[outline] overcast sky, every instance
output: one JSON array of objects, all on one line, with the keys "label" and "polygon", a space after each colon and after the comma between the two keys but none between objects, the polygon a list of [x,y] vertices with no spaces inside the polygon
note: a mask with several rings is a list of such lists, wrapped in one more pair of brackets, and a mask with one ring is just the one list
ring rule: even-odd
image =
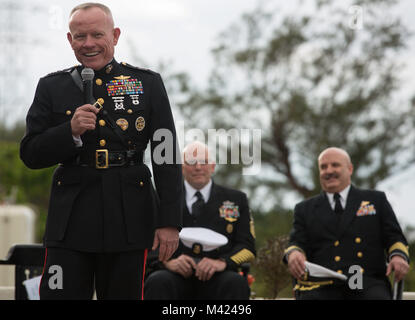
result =
[{"label": "overcast sky", "polygon": [[[133,56],[131,49],[135,48],[136,54],[146,62],[145,67],[155,69],[161,60],[170,63],[174,69],[188,72],[197,83],[203,84],[213,64],[209,50],[214,47],[216,36],[245,12],[256,7],[258,1],[250,0],[118,0],[116,1],[101,1],[112,9],[116,25],[122,29],[121,37],[116,49],[116,57],[118,61],[132,62]],[[15,63],[24,69],[26,82],[24,91],[25,107],[13,112],[14,116],[20,118],[24,116],[32,100],[38,79],[48,73],[77,64],[66,38],[68,14],[74,6],[85,1],[64,0],[30,1],[17,0],[10,2],[22,4],[23,13],[16,19],[23,22],[27,39],[13,48],[16,52]],[[401,223],[415,225],[415,208],[410,202],[415,190],[415,167],[406,172],[391,178],[379,187],[386,192]],[[415,31],[415,1],[405,0],[399,7],[399,13],[410,28]],[[411,46],[406,55],[408,67],[405,74],[407,81],[415,83],[415,40],[411,39]],[[276,1],[283,10],[288,1]],[[7,0],[0,0],[1,5]]]}]

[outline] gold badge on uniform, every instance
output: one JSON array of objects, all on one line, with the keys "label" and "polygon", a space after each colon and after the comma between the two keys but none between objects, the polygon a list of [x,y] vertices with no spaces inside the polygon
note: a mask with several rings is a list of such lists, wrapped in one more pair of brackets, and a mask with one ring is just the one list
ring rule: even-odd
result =
[{"label": "gold badge on uniform", "polygon": [[125,119],[121,118],[117,120],[116,123],[123,131],[126,131],[129,125],[128,121]]},{"label": "gold badge on uniform", "polygon": [[233,232],[233,223],[232,225],[231,223],[227,225],[226,228],[227,233],[229,233],[229,234]]},{"label": "gold badge on uniform", "polygon": [[137,118],[135,124],[137,131],[142,131],[144,129],[145,125],[145,119],[141,116]]},{"label": "gold badge on uniform", "polygon": [[130,76],[129,76],[119,75],[121,76],[114,77],[114,79],[121,80],[126,80],[130,78]]}]

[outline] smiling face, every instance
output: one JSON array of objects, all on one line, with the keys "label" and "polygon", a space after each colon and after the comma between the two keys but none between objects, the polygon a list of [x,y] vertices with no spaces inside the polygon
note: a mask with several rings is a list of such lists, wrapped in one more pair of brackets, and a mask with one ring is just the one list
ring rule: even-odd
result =
[{"label": "smiling face", "polygon": [[318,161],[320,174],[320,181],[322,189],[327,192],[332,193],[340,192],[348,186],[351,182],[351,176],[353,172],[353,166],[348,155],[344,150],[336,148],[329,148],[322,152],[320,156]]},{"label": "smiling face", "polygon": [[120,34],[120,28],[113,28],[113,21],[111,16],[106,13],[101,9],[96,7],[75,11],[70,18],[69,26],[70,32],[68,32],[67,37],[78,61],[85,66],[97,70],[101,69],[113,59],[114,55],[114,48],[118,41]]}]

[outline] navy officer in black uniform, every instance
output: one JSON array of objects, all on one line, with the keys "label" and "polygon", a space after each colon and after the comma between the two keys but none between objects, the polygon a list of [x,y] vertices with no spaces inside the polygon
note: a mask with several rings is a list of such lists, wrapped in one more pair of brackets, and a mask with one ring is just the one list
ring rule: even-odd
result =
[{"label": "navy officer in black uniform", "polygon": [[[351,176],[353,172],[353,166],[347,152],[338,148],[328,148],[321,153],[318,159],[321,186],[323,190],[321,194],[297,204],[294,211],[294,222],[289,245],[285,253],[285,259],[288,263],[289,271],[297,280],[296,290],[298,299],[391,299],[391,288],[387,277],[393,270],[396,281],[402,280],[409,269],[409,257],[407,243],[393,211],[384,193],[379,191],[359,189],[351,184]],[[344,282],[326,279],[319,281],[311,281],[305,278],[305,260],[323,266],[337,272],[356,279],[356,272],[360,272],[362,276],[362,286],[357,285],[349,286],[349,281]],[[351,266],[358,266],[351,269],[350,275],[349,270]]]},{"label": "navy officer in black uniform", "polygon": [[242,300],[249,299],[250,290],[246,279],[236,272],[241,264],[254,260],[256,252],[255,248],[254,227],[246,194],[242,192],[217,185],[212,181],[211,176],[214,172],[215,166],[214,160],[210,159],[207,146],[197,141],[186,146],[184,150],[183,173],[185,190],[183,214],[183,227],[204,227],[222,234],[228,238],[227,244],[212,251],[203,251],[203,245],[195,244],[190,248],[186,247],[181,241],[178,249],[170,260],[160,263],[148,277],[145,283],[144,299],[159,299],[164,300],[191,299],[204,300],[215,299],[238,299]]},{"label": "navy officer in black uniform", "polygon": [[[68,39],[77,59],[82,65],[50,74],[40,79],[33,102],[27,116],[27,131],[21,143],[21,158],[28,167],[35,169],[58,165],[54,174],[44,240],[46,251],[45,264],[40,289],[40,299],[91,299],[95,287],[98,299],[141,299],[145,261],[148,248],[159,248],[159,260],[166,261],[177,248],[181,219],[182,176],[180,164],[163,162],[161,157],[155,158],[155,148],[171,148],[165,152],[176,153],[176,135],[172,114],[164,85],[158,73],[117,62],[114,58],[114,48],[120,36],[120,29],[115,27],[109,7],[95,3],[86,3],[75,7],[70,15]],[[94,70],[92,94],[97,101],[95,105],[85,101],[80,75],[85,67]],[[157,192],[153,189],[150,169],[143,162],[143,153],[149,141],[151,145],[153,173]],[[173,145],[160,145],[161,141],[155,141],[152,136],[159,128],[171,133]],[[56,285],[59,275],[63,285]]]}]

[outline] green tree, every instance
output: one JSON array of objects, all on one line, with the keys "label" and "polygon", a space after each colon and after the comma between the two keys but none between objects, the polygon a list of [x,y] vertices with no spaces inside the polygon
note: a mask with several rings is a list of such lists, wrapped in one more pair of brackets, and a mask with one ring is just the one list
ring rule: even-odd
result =
[{"label": "green tree", "polygon": [[19,121],[15,122],[12,126],[7,126],[5,122],[0,122],[0,141],[15,142],[19,142],[22,138],[25,132],[25,123],[21,121]]},{"label": "green tree", "polygon": [[[241,175],[242,164],[219,166],[215,177],[216,181],[248,191],[255,218],[259,252],[266,266],[253,266],[259,280],[253,286],[256,291],[268,296],[264,283],[269,280],[263,270],[282,270],[280,259],[268,260],[265,253],[278,247],[278,236],[288,235],[288,230],[278,224],[285,225],[291,221],[282,208],[292,208],[293,202],[320,192],[317,158],[322,150],[333,145],[348,150],[354,164],[353,184],[371,189],[390,176],[414,164],[414,109],[410,98],[403,98],[400,90],[402,65],[400,58],[410,34],[399,18],[392,15],[396,0],[347,1],[317,0],[312,1],[295,1],[280,8],[274,1],[265,1],[252,12],[245,14],[218,37],[216,46],[212,51],[215,63],[208,82],[204,88],[194,88],[188,75],[175,73],[171,88],[183,94],[174,96],[187,127],[203,128],[206,132],[211,128],[222,128],[230,132],[236,128],[261,129],[261,173],[254,176]],[[275,286],[272,290],[274,294],[282,288]],[[225,145],[227,153],[233,152]]]},{"label": "green tree", "polygon": [[[44,231],[47,211],[49,200],[49,195],[54,167],[40,170],[32,170],[27,168],[19,158],[19,142],[0,141],[0,203],[9,201],[12,203],[16,203],[28,205],[34,208],[37,214],[36,229],[36,241],[40,242]],[[8,136],[14,136],[13,129],[9,129]]]},{"label": "green tree", "polygon": [[262,128],[262,174],[253,177],[240,175],[241,166],[227,166],[220,172],[221,179],[234,182],[245,188],[250,188],[252,198],[262,199],[255,204],[260,206],[267,202],[263,200],[264,195],[272,194],[266,201],[280,203],[288,191],[298,198],[315,195],[320,189],[316,157],[325,147],[336,146],[347,149],[355,166],[353,182],[362,187],[374,188],[381,181],[414,163],[414,150],[413,135],[414,111],[409,99],[399,98],[400,74],[403,66],[398,62],[409,34],[399,19],[391,14],[395,1],[387,0],[355,1],[296,1],[295,11],[288,14],[274,6],[275,2],[267,2],[242,18],[221,34],[213,51],[215,64],[206,88],[198,89],[186,87],[186,77],[180,77],[179,87],[188,90],[187,98],[180,101],[181,110],[187,124],[205,128]]}]

